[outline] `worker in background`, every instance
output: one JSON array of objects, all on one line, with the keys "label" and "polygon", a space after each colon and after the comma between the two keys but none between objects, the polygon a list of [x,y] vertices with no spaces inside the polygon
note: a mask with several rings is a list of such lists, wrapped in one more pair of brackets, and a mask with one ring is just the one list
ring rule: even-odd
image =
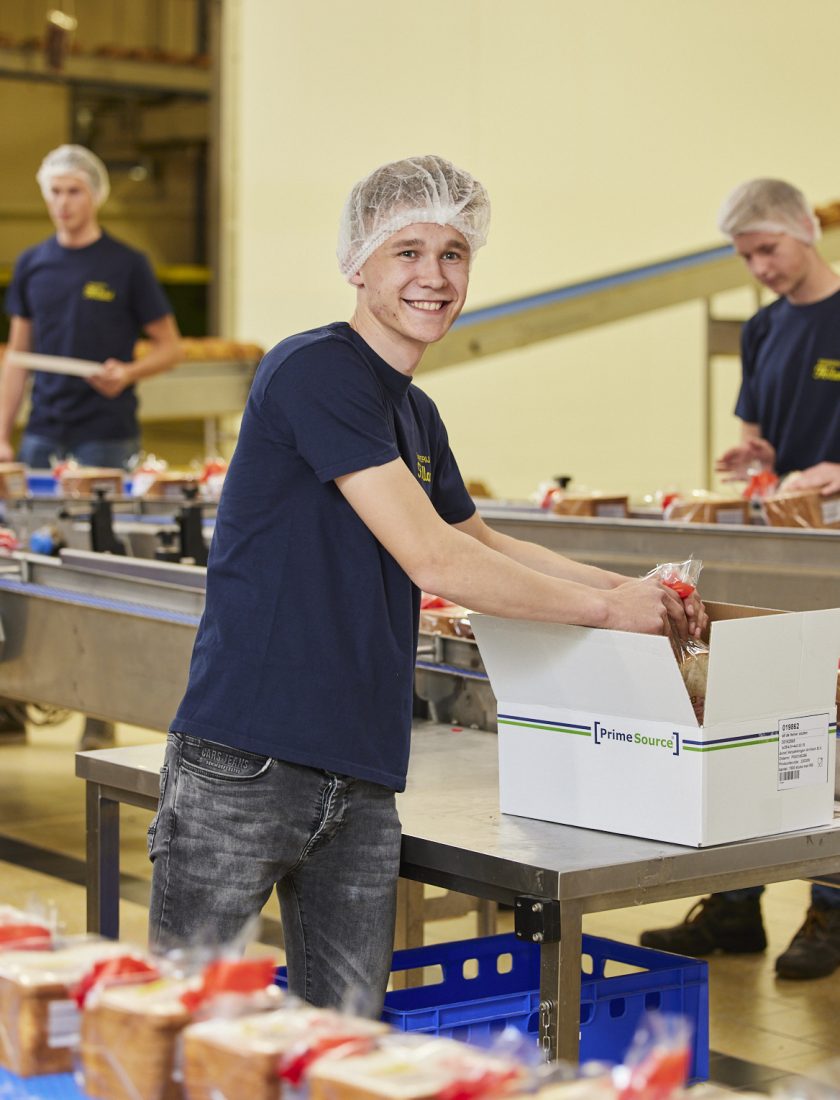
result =
[{"label": "worker in background", "polygon": [[[718,219],[719,229],[728,236],[756,279],[780,296],[746,322],[742,337],[743,381],[735,412],[742,420],[742,443],[721,456],[717,469],[735,479],[761,467],[782,475],[802,471],[787,483],[792,487],[817,489],[826,494],[840,491],[840,278],[815,249],[820,227],[802,192],[782,180],[756,179],[740,185],[725,200]],[[679,926],[642,933],[642,945],[695,957],[715,953],[757,953],[767,948],[760,903],[764,886],[715,894],[698,902]],[[807,918],[775,965],[779,978],[806,979],[831,975],[840,965],[840,889],[814,884]]]},{"label": "worker in background", "polygon": [[840,491],[840,278],[816,250],[820,226],[802,192],[782,180],[760,179],[744,182],[725,199],[717,226],[727,235],[755,278],[780,297],[749,319],[742,333],[742,385],[735,412],[742,422],[741,443],[720,456],[717,470],[732,479],[746,478],[751,470],[766,469],[783,476],[796,472],[785,484],[789,488],[820,490],[825,495]]},{"label": "worker in background", "polygon": [[[85,466],[124,467],[140,447],[135,382],[173,367],[179,356],[179,332],[170,306],[144,255],[111,237],[99,224],[98,211],[109,195],[109,179],[104,163],[88,149],[77,145],[62,145],[46,155],[36,177],[56,231],[53,237],[25,251],[17,261],[4,305],[10,317],[8,349],[88,360],[103,364],[99,372],[88,378],[42,371],[35,373],[31,393],[31,409],[16,457],[32,469],[47,469],[57,460],[70,456]],[[13,459],[12,431],[25,394],[28,371],[5,362],[0,379],[0,462]],[[114,738],[110,725],[89,720],[83,741],[91,747]],[[133,362],[134,344],[143,330],[151,343],[149,354]],[[0,728],[14,734],[15,715],[0,711]]]},{"label": "worker in background", "polygon": [[654,633],[698,634],[707,619],[700,601],[684,603],[655,580],[633,580],[575,562],[488,529],[467,493],[436,406],[411,382],[425,348],[445,335],[464,305],[472,259],[487,237],[490,205],[483,185],[441,157],[424,156],[384,165],[354,187],[343,211],[338,252],[340,268],[357,295],[353,318],[289,337],[268,353],[258,368],[220,501],[208,565],[206,605],[197,635],[185,696],[170,727],[158,813],[149,831],[153,871],[149,937],[155,946],[232,940],[278,888],[292,992],[317,1005],[340,1005],[350,989],[361,993],[372,1016],[381,1008],[391,958],[400,849],[395,793],[404,789],[409,752],[420,591],[424,589],[488,614]]}]

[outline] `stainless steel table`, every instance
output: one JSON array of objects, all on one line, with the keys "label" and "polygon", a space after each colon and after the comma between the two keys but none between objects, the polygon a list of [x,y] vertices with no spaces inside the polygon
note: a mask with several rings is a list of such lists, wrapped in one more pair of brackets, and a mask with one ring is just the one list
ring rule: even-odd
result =
[{"label": "stainless steel table", "polygon": [[[548,1056],[576,1060],[578,1054],[582,914],[705,893],[840,871],[840,820],[821,828],[700,850],[503,815],[498,810],[496,737],[483,732],[463,731],[429,723],[415,725],[408,786],[398,803],[403,826],[402,873],[405,878],[511,904],[525,895],[559,909],[561,939],[541,943],[541,1039]],[[109,935],[117,934],[119,890],[119,802],[150,808],[156,806],[162,744],[76,754],[76,774],[87,782],[88,926]]]}]

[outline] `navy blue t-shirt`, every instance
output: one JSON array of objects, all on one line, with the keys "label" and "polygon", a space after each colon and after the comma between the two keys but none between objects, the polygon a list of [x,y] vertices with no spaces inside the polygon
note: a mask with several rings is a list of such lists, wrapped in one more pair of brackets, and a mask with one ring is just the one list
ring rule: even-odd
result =
[{"label": "navy blue t-shirt", "polygon": [[402,457],[442,518],[452,524],[466,520],[476,511],[449,447],[446,431],[434,403],[404,376],[379,357],[347,323],[338,323],[291,337],[272,349],[260,363],[246,406],[236,450],[222,492],[208,564],[206,602],[193,653],[187,690],[171,729],[290,762],[350,775],[402,791],[408,762],[420,594],[407,575],[351,509],[333,479]]},{"label": "navy blue t-shirt", "polygon": [[[102,362],[111,357],[131,363],[135,342],[144,326],[171,313],[171,308],[144,255],[104,233],[95,243],[82,248],[64,248],[54,237],[25,251],[18,260],[5,300],[6,313],[32,321],[32,351]],[[137,435],[137,399],[132,385],[115,398],[103,397],[82,377],[35,371],[28,431],[48,438],[68,447],[81,442],[127,439]]]},{"label": "navy blue t-shirt", "polygon": [[760,424],[761,434],[776,448],[776,470],[780,474],[807,468],[823,461],[840,463],[840,291],[823,300],[812,304],[793,305],[783,297],[762,309],[747,322],[742,333],[742,384],[735,412],[743,421]]}]

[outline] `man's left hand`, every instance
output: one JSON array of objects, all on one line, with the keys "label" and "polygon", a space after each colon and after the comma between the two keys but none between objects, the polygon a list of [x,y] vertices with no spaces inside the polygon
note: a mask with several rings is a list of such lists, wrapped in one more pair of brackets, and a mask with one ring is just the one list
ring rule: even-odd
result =
[{"label": "man's left hand", "polygon": [[112,358],[106,361],[99,372],[88,379],[90,385],[105,397],[112,398],[119,396],[131,382],[128,372],[128,364]]},{"label": "man's left hand", "polygon": [[816,489],[826,496],[840,491],[840,463],[829,462],[825,461],[817,464],[786,480],[784,489],[797,490]]}]

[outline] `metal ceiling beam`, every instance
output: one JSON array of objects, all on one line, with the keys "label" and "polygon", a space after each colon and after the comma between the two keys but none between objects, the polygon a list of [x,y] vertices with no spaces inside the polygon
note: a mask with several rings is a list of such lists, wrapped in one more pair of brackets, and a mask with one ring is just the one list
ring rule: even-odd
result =
[{"label": "metal ceiling beam", "polygon": [[[637,267],[463,313],[444,340],[425,351],[422,367],[423,373],[461,364],[489,355],[505,352],[687,301],[709,298],[715,294],[751,284],[752,280],[744,264],[728,245]],[[821,254],[829,261],[840,260],[840,225],[825,229],[820,245]]]}]

